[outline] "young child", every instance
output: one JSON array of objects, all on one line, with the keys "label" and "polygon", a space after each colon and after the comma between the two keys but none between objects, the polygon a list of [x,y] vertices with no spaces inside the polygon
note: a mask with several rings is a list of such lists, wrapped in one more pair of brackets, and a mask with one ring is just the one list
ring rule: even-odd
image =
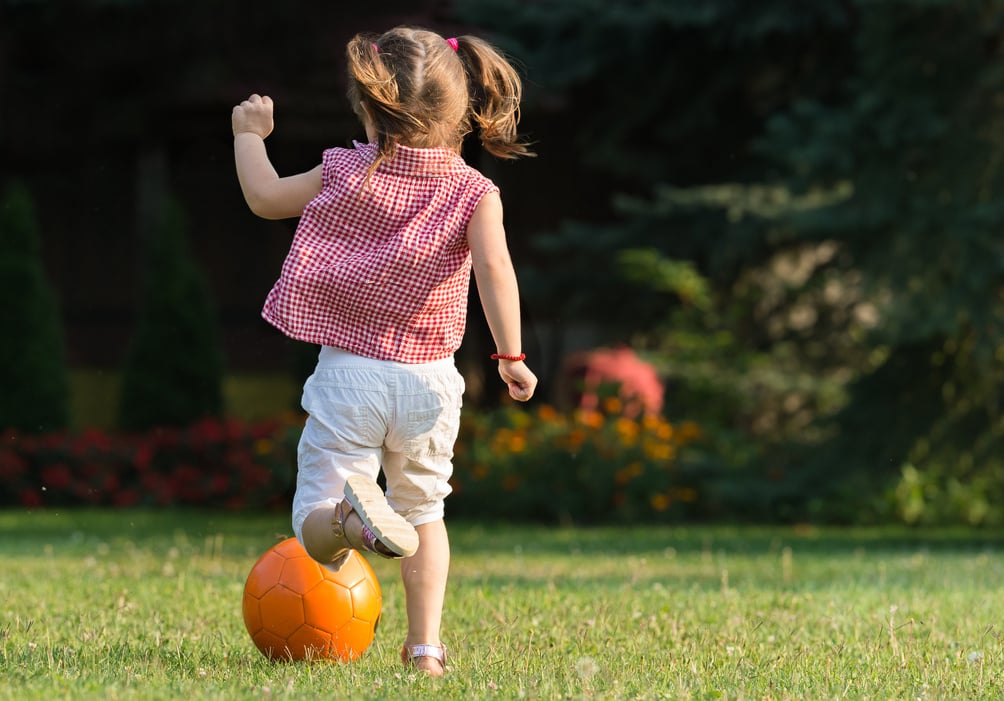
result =
[{"label": "young child", "polygon": [[[471,267],[495,344],[500,374],[514,400],[530,400],[538,380],[523,361],[517,282],[507,248],[498,188],[459,157],[463,137],[476,127],[485,150],[502,159],[532,155],[516,134],[522,85],[515,71],[493,47],[472,35],[447,39],[430,31],[400,27],[378,36],[357,35],[347,46],[349,100],[365,128],[368,143],[324,151],[321,165],[301,174],[280,178],[271,164],[263,141],[273,129],[273,101],[255,94],[232,110],[237,175],[248,205],[255,214],[270,219],[301,217],[280,277],[264,303],[263,317],[289,336],[322,345],[317,367],[304,386],[302,404],[308,415],[298,451],[298,474],[292,519],[295,534],[313,558],[336,567],[352,547],[400,559],[409,625],[401,660],[437,677],[445,673],[446,653],[439,634],[450,556],[442,502],[448,493],[464,383],[452,360],[465,328]],[[382,467],[387,482],[386,496],[375,481]]]}]

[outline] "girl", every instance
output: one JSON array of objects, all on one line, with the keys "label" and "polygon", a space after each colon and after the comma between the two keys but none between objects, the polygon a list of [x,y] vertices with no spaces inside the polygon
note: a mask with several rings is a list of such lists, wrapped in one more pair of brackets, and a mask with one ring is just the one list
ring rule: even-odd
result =
[{"label": "girl", "polygon": [[[295,534],[313,558],[336,567],[352,547],[400,559],[409,625],[401,660],[437,677],[445,673],[446,653],[439,634],[451,551],[443,517],[464,385],[452,359],[465,331],[467,294],[472,266],[496,351],[500,374],[514,400],[530,400],[538,380],[523,362],[517,281],[507,249],[498,187],[460,158],[461,140],[476,126],[484,149],[501,159],[533,155],[516,135],[522,85],[515,71],[493,47],[473,36],[446,39],[433,32],[399,26],[378,37],[358,35],[347,45],[350,104],[365,127],[368,143],[324,151],[321,165],[298,175],[278,177],[263,145],[273,126],[273,101],[255,94],[232,110],[237,175],[251,211],[264,218],[301,217],[280,277],[264,303],[263,317],[292,338],[322,345],[317,367],[305,384],[302,402],[308,416],[298,450],[298,474],[292,519]],[[387,482],[386,496],[375,481],[382,467]]]}]

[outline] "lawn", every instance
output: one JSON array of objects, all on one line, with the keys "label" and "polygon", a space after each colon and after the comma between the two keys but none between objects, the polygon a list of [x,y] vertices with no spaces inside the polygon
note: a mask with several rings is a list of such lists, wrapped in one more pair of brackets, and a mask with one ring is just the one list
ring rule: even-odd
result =
[{"label": "lawn", "polygon": [[282,698],[491,699],[905,699],[1002,698],[1003,565],[1000,534],[962,531],[838,530],[759,528],[556,529],[455,524],[452,528],[454,558],[445,629],[452,670],[445,680],[417,677],[401,668],[397,655],[404,633],[403,596],[395,562],[370,559],[383,585],[384,617],[372,648],[356,663],[270,663],[256,651],[244,630],[240,608],[243,581],[258,555],[290,531],[284,514],[253,517],[201,512],[0,512],[0,699],[278,699]]}]

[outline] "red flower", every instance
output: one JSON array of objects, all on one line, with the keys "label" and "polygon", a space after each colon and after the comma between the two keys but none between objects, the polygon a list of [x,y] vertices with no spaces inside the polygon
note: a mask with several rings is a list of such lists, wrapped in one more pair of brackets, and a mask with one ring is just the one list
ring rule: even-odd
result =
[{"label": "red flower", "polygon": [[47,489],[58,490],[65,490],[69,488],[73,482],[73,476],[68,466],[62,463],[46,466],[41,473],[41,479],[43,484]]},{"label": "red flower", "polygon": [[155,452],[154,445],[150,442],[143,442],[137,448],[134,455],[133,462],[138,472],[146,472],[151,466]]},{"label": "red flower", "polygon": [[27,463],[23,457],[10,450],[5,450],[0,453],[0,480],[7,482],[19,477],[26,471]]},{"label": "red flower", "polygon": [[20,502],[22,506],[29,507],[39,507],[43,505],[43,502],[39,493],[35,490],[25,489],[20,492]]},{"label": "red flower", "polygon": [[112,501],[113,505],[117,507],[128,507],[133,506],[139,503],[139,494],[137,490],[133,489],[128,489],[115,492]]}]

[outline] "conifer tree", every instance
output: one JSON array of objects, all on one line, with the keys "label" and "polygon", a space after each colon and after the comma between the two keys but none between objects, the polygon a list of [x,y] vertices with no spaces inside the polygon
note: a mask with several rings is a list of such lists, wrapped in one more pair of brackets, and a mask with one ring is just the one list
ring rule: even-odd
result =
[{"label": "conifer tree", "polygon": [[123,429],[140,430],[158,426],[184,426],[207,416],[219,415],[222,410],[222,379],[224,362],[215,315],[207,282],[191,257],[185,235],[186,224],[180,205],[169,201],[163,208],[159,221],[148,241],[136,331],[125,360],[120,408],[120,424]]},{"label": "conifer tree", "polygon": [[0,295],[4,301],[0,308],[0,328],[3,334],[0,347],[0,429],[9,428],[35,433],[65,428],[68,422],[69,383],[65,355],[62,324],[55,295],[42,266],[38,226],[30,194],[21,185],[11,185],[6,190],[0,204]]}]

